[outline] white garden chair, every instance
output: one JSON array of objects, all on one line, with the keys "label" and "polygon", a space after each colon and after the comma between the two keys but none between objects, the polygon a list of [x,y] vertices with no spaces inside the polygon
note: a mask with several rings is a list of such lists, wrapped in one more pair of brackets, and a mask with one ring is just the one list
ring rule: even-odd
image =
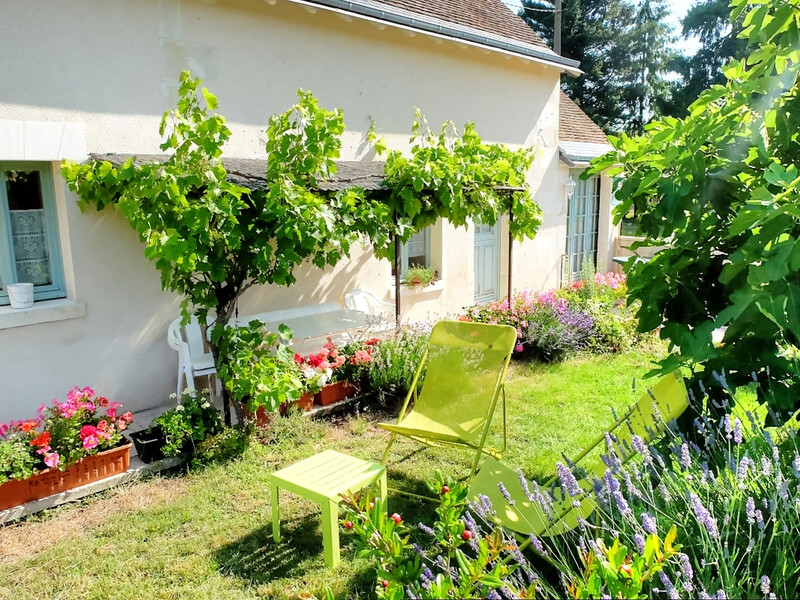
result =
[{"label": "white garden chair", "polygon": [[193,316],[189,324],[184,327],[181,326],[181,318],[175,319],[168,328],[168,345],[178,352],[178,374],[176,390],[179,402],[184,387],[194,387],[195,378],[201,376],[214,377],[216,381],[216,393],[218,397],[222,392],[220,380],[216,377],[216,370],[212,353],[206,351],[202,331],[196,316]]},{"label": "white garden chair", "polygon": [[394,328],[394,312],[395,306],[391,303],[379,300],[372,292],[361,289],[356,289],[347,293],[344,298],[344,308],[351,310],[356,310],[364,313],[369,316],[369,330],[374,333],[380,333],[388,331]]}]

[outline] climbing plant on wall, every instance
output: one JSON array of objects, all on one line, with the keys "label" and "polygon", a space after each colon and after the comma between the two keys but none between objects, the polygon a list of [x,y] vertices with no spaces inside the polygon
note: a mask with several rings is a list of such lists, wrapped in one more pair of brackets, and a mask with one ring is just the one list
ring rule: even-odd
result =
[{"label": "climbing plant on wall", "polygon": [[[531,152],[482,143],[470,124],[461,136],[454,132],[436,137],[415,127],[415,143],[409,159],[391,151],[386,161],[386,191],[372,196],[356,187],[336,192],[321,192],[319,183],[335,174],[345,126],[341,110],[324,110],[310,92],[298,91],[298,102],[286,112],[270,117],[266,133],[266,183],[253,190],[230,181],[222,159],[223,148],[231,134],[224,118],[216,112],[218,100],[187,71],[181,74],[177,108],[164,114],[160,127],[164,160],[152,162],[129,160],[118,166],[99,158],[81,164],[65,161],[61,171],[71,189],[78,194],[81,209],[117,207],[145,244],[145,255],[161,273],[162,288],[181,294],[184,320],[194,313],[203,321],[210,312],[216,317],[210,344],[217,365],[228,358],[220,353],[220,341],[243,293],[254,285],[272,284],[288,286],[295,282],[294,269],[306,260],[321,268],[332,265],[349,255],[352,243],[366,236],[379,257],[393,257],[395,236],[406,242],[415,230],[443,217],[460,226],[476,216],[492,224],[512,203],[518,216],[513,231],[518,236],[534,237],[540,221],[539,210],[528,194],[525,176],[531,162]],[[497,188],[514,187],[506,194]],[[226,384],[226,405],[230,395]]]}]

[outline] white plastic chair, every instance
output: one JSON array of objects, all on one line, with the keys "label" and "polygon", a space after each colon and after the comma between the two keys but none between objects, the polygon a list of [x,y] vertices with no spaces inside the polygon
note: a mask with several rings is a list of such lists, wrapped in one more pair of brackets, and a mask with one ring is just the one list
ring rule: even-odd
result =
[{"label": "white plastic chair", "polygon": [[385,332],[394,328],[394,312],[395,306],[391,303],[379,300],[372,292],[361,289],[356,289],[347,293],[344,298],[344,308],[351,310],[356,310],[365,313],[370,316],[369,323],[369,330],[375,333]]},{"label": "white plastic chair", "polygon": [[194,315],[189,324],[181,328],[181,318],[174,320],[168,328],[168,345],[178,352],[178,375],[176,389],[179,403],[183,387],[194,387],[194,378],[202,376],[214,377],[216,381],[216,393],[218,397],[222,392],[220,380],[216,377],[216,371],[213,356],[210,352],[206,352],[202,333],[198,319]]}]

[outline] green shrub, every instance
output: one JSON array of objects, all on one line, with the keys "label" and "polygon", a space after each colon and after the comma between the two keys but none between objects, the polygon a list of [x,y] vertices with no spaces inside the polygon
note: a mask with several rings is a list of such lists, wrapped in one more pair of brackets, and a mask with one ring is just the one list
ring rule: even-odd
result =
[{"label": "green shrub", "polygon": [[208,437],[196,445],[194,457],[194,463],[201,465],[207,465],[225,462],[232,460],[242,455],[247,448],[250,442],[250,436],[245,432],[237,428],[223,428],[220,432]]},{"label": "green shrub", "polygon": [[199,391],[189,388],[183,391],[180,403],[175,408],[165,411],[154,419],[151,428],[155,426],[160,428],[166,439],[166,443],[163,449],[164,456],[169,457],[176,456],[183,452],[193,452],[198,444],[222,430],[222,421],[219,412],[211,400],[208,390]]}]

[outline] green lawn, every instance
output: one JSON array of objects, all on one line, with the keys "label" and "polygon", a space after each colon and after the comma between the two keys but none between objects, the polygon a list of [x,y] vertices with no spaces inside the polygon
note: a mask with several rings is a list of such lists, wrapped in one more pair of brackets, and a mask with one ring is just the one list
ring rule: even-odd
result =
[{"label": "green lawn", "polygon": [[[373,425],[377,417],[371,414],[341,418],[333,423],[296,418],[280,420],[266,444],[254,444],[239,461],[173,478],[155,478],[112,491],[79,504],[63,507],[0,529],[0,598],[118,599],[143,598],[195,599],[312,598],[329,585],[339,598],[369,596],[374,580],[368,561],[355,558],[351,539],[342,534],[342,564],[333,571],[323,567],[319,515],[313,504],[284,492],[281,510],[284,538],[278,547],[271,543],[268,480],[272,471],[329,447],[364,458],[379,460],[389,436]],[[611,410],[624,408],[645,388],[638,379],[648,370],[652,355],[641,351],[622,355],[580,358],[555,366],[515,364],[509,377],[509,447],[504,460],[521,467],[532,477],[547,478],[562,453],[573,455],[612,422]],[[389,485],[420,491],[437,469],[455,476],[468,472],[470,457],[464,452],[420,450],[415,443],[402,441],[394,444]],[[401,513],[408,524],[417,522],[433,506],[389,493],[390,509]],[[500,416],[496,417],[492,438],[498,444]],[[637,395],[631,388],[637,378]]]}]

